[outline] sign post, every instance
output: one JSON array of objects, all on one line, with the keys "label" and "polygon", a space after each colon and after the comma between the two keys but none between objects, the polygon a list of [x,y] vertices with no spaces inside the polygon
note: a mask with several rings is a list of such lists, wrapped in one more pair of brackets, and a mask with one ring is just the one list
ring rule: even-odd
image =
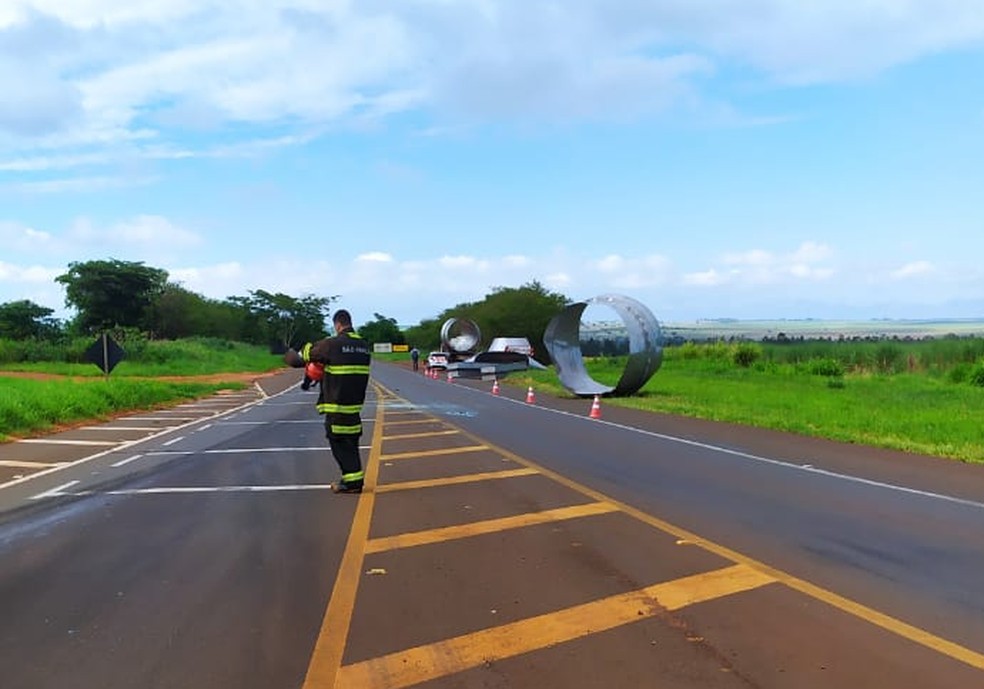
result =
[{"label": "sign post", "polygon": [[95,364],[103,371],[107,380],[112,370],[125,357],[125,352],[105,331],[85,352],[84,356],[85,360]]}]

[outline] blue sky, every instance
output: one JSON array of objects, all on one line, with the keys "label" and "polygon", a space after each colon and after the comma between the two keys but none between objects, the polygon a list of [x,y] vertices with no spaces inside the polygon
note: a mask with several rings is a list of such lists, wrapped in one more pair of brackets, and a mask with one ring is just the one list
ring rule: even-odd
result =
[{"label": "blue sky", "polygon": [[984,306],[984,14],[977,0],[570,0],[564,1],[448,0],[0,0],[0,303],[27,298],[67,316],[56,277],[73,261],[116,258],[163,268],[188,289],[219,299],[256,289],[337,296],[360,323],[378,313],[410,325],[493,290],[536,280],[576,301],[614,292],[643,301],[660,320],[677,322],[708,318],[983,318]]}]

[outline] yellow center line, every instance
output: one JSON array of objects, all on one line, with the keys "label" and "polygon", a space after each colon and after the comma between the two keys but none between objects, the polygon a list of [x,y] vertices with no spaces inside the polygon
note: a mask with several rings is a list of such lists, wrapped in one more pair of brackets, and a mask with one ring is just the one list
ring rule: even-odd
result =
[{"label": "yellow center line", "polygon": [[503,479],[538,474],[536,470],[526,467],[517,469],[440,478],[400,482],[378,485],[375,490],[376,494],[391,492],[470,483],[491,480]]},{"label": "yellow center line", "polygon": [[366,554],[436,543],[535,525],[608,513],[618,509],[610,502],[596,502],[519,515],[421,531],[401,534],[373,539],[366,544]]},{"label": "yellow center line", "polygon": [[339,686],[366,689],[395,689],[409,686],[480,666],[488,662],[512,657],[597,633],[653,616],[664,610],[677,610],[690,605],[754,589],[773,582],[772,578],[748,566],[739,564],[722,569],[694,575],[496,627],[401,651],[342,667],[338,676]]},{"label": "yellow center line", "polygon": [[384,424],[384,404],[377,407],[375,428],[369,457],[365,466],[364,492],[360,495],[349,536],[332,592],[312,654],[302,689],[322,689],[334,687],[337,674],[341,664],[355,602],[374,503]]},{"label": "yellow center line", "polygon": [[383,440],[398,440],[424,438],[451,435],[456,435],[460,433],[459,430],[441,430],[416,433],[402,434],[386,436]]},{"label": "yellow center line", "polygon": [[417,451],[381,455],[379,459],[387,461],[448,455],[452,454],[476,452],[490,449],[490,446],[483,444],[478,445]]}]

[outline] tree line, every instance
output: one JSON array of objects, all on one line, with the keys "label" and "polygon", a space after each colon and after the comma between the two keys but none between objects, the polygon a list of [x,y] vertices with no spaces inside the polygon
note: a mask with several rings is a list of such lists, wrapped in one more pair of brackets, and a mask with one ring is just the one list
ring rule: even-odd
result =
[{"label": "tree line", "polygon": [[153,339],[178,339],[190,337],[207,337],[281,348],[301,342],[318,339],[326,335],[326,320],[331,304],[339,297],[295,296],[253,289],[245,296],[233,296],[222,300],[212,299],[196,293],[169,279],[168,271],[133,262],[109,259],[70,263],[66,272],[54,279],[65,288],[65,305],[75,310],[75,316],[64,321],[54,318],[52,309],[24,300],[0,304],[0,338],[19,340],[33,338],[46,340],[95,334],[107,331],[137,331]]},{"label": "tree line", "polygon": [[[168,271],[134,262],[111,259],[69,263],[66,272],[54,279],[65,288],[65,303],[76,315],[65,321],[53,317],[54,311],[25,299],[0,304],[0,338],[18,340],[33,338],[47,340],[98,334],[107,331],[137,331],[151,339],[213,338],[270,346],[274,351],[326,337],[330,307],[340,296],[289,295],[258,290],[220,300],[198,294],[169,279]],[[568,298],[533,281],[517,288],[497,287],[481,301],[460,303],[416,325],[402,329],[395,319],[376,313],[356,329],[372,343],[386,342],[411,345],[425,351],[440,348],[440,326],[450,317],[472,320],[480,327],[486,347],[493,337],[525,337],[532,343],[538,360],[549,361],[542,339],[548,321],[569,303]]]}]

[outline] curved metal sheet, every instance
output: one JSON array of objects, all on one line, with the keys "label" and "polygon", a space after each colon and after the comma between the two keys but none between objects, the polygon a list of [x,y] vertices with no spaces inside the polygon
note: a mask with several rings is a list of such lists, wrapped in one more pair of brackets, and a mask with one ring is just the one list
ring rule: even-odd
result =
[{"label": "curved metal sheet", "polygon": [[477,324],[473,321],[465,319],[449,318],[442,326],[440,335],[443,348],[451,353],[461,355],[473,352],[478,346],[481,340],[481,333]]},{"label": "curved metal sheet", "polygon": [[[632,395],[642,388],[659,368],[662,361],[662,337],[659,323],[646,306],[634,299],[621,295],[607,294],[569,305],[550,321],[544,334],[544,343],[556,367],[561,384],[572,393],[581,396],[603,395],[611,393],[618,396]],[[618,382],[614,387],[601,384],[590,377],[585,369],[580,344],[580,329],[581,317],[586,307],[593,303],[607,306],[616,311],[626,327],[629,338],[629,356],[624,370]]]}]

